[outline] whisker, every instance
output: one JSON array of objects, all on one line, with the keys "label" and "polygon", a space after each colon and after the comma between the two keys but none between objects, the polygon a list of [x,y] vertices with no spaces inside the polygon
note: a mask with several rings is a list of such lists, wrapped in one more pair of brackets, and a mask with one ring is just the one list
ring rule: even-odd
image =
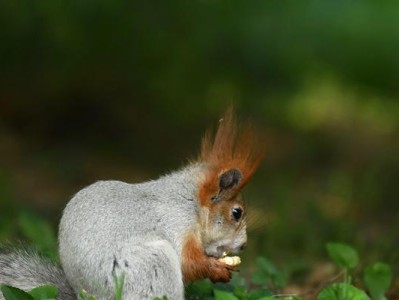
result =
[{"label": "whisker", "polygon": [[276,222],[276,218],[273,213],[269,213],[262,210],[258,208],[248,209],[247,225],[249,231],[255,231],[264,229],[272,224]]}]

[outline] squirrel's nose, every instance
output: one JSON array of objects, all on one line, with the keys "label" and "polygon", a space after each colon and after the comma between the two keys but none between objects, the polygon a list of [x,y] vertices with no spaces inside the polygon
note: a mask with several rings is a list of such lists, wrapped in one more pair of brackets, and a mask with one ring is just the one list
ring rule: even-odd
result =
[{"label": "squirrel's nose", "polygon": [[246,242],[244,243],[240,246],[240,251],[244,249],[245,247],[246,249],[247,243]]}]

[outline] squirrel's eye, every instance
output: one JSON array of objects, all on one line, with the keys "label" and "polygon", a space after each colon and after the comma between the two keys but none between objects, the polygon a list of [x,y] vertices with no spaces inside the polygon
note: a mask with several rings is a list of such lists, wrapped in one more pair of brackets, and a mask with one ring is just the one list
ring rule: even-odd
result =
[{"label": "squirrel's eye", "polygon": [[235,220],[238,221],[239,221],[241,217],[243,212],[242,208],[238,207],[236,207],[232,209],[232,214]]}]

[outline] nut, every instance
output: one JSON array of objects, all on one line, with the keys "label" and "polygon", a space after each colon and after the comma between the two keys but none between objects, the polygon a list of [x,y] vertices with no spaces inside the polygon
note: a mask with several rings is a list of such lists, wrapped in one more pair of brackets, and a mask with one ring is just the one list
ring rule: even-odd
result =
[{"label": "nut", "polygon": [[231,256],[233,257],[227,256],[226,257],[220,258],[219,261],[224,263],[230,266],[234,266],[232,267],[238,266],[241,262],[241,258],[237,256]]}]

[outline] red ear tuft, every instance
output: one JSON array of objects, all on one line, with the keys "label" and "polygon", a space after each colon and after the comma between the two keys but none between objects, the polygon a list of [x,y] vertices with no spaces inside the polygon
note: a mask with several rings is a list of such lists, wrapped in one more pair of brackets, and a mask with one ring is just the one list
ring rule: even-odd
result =
[{"label": "red ear tuft", "polygon": [[200,189],[199,194],[201,205],[208,206],[212,203],[211,199],[219,192],[219,176],[224,172],[230,169],[237,169],[242,173],[242,178],[238,184],[234,188],[234,194],[238,193],[248,181],[253,173],[256,169],[263,158],[264,154],[264,142],[256,132],[251,124],[247,123],[240,127],[238,125],[235,118],[233,108],[229,108],[222,119],[219,121],[219,125],[216,133],[214,137],[208,130],[202,141],[201,154],[201,161],[206,164],[207,169],[207,173]]}]

